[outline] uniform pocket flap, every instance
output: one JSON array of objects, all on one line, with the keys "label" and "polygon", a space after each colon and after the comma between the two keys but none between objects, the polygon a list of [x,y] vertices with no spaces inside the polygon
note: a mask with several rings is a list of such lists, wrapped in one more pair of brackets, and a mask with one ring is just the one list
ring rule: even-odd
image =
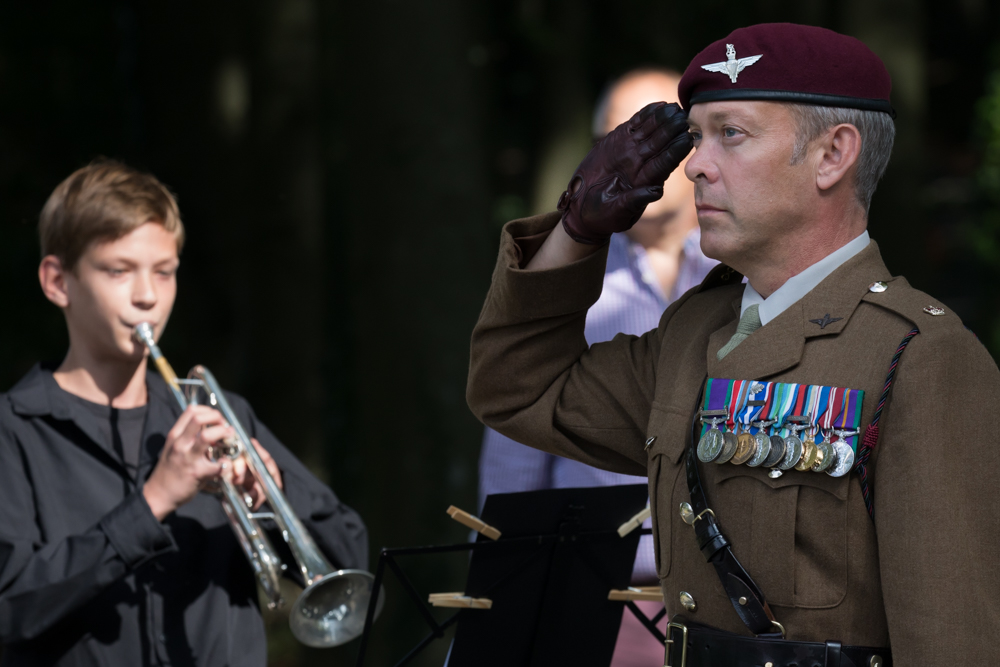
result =
[{"label": "uniform pocket flap", "polygon": [[693,418],[692,410],[654,404],[651,407],[649,423],[647,429],[648,455],[652,457],[658,455],[665,456],[672,464],[677,464],[685,452],[689,442],[689,436],[692,430]]},{"label": "uniform pocket flap", "polygon": [[849,491],[850,475],[836,478],[824,473],[794,470],[784,471],[780,477],[774,478],[770,477],[768,469],[754,468],[744,465],[723,464],[719,465],[702,463],[703,470],[711,465],[714,469],[711,475],[715,481],[720,482],[735,477],[751,477],[774,489],[778,489],[793,486],[806,486],[818,489],[831,494],[840,500],[847,500]]}]

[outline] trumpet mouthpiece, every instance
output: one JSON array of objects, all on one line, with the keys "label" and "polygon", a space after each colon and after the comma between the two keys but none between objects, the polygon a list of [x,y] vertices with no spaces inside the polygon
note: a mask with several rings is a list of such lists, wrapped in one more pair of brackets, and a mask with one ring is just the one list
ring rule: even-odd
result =
[{"label": "trumpet mouthpiece", "polygon": [[141,322],[136,325],[133,331],[133,337],[136,341],[147,345],[151,345],[154,343],[152,326],[147,322]]}]

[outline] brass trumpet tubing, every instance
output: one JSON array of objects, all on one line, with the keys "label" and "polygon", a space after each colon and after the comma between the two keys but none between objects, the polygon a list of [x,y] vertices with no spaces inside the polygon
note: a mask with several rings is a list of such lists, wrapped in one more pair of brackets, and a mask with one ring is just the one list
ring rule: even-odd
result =
[{"label": "brass trumpet tubing", "polygon": [[212,373],[204,366],[195,366],[189,375],[195,377],[203,382],[206,389],[215,399],[215,406],[234,429],[240,448],[240,454],[247,459],[247,467],[264,490],[268,503],[271,507],[276,522],[298,565],[307,586],[335,569],[324,556],[278,486],[276,481],[268,472],[265,464],[235,414]]}]

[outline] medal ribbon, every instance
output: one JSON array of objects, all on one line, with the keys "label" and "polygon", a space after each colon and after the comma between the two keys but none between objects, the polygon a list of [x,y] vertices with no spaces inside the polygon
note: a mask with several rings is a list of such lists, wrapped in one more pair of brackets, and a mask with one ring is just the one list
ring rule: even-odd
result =
[{"label": "medal ribbon", "polygon": [[814,409],[810,414],[812,427],[811,429],[814,441],[818,443],[825,440],[824,421],[828,418],[829,412],[830,399],[836,388],[826,387],[820,387],[819,398]]},{"label": "medal ribbon", "polygon": [[831,431],[834,427],[834,420],[840,414],[844,396],[846,390],[842,388],[828,388],[829,394],[827,408],[822,414],[819,424],[824,437],[829,437],[832,441],[835,436]]},{"label": "medal ribbon", "polygon": [[809,436],[814,434],[823,387],[818,385],[814,385],[807,388],[804,415],[808,417],[808,427],[805,432]]},{"label": "medal ribbon", "polygon": [[[741,410],[739,419],[746,432],[751,432],[750,424],[756,420],[757,415],[762,414],[763,405],[749,405],[749,394],[748,399]],[[772,383],[761,383],[764,387],[763,396],[765,405],[772,387]],[[755,402],[762,402],[757,398],[761,395],[761,391],[754,395]]]},{"label": "medal ribbon", "polygon": [[738,415],[749,399],[749,391],[753,384],[753,381],[741,380],[734,380],[731,393],[732,397],[728,405],[729,414],[726,422],[728,430],[733,430],[738,419]]},{"label": "medal ribbon", "polygon": [[[843,406],[838,420],[839,426],[835,420],[835,427],[841,429],[857,431],[860,423],[861,413],[864,391],[862,390],[844,389],[845,395],[843,401]],[[846,437],[846,441],[857,453],[857,447],[858,435]]]},{"label": "medal ribbon", "polygon": [[[703,406],[703,410],[718,410],[727,409],[728,404],[731,400],[733,384],[737,381],[725,379],[717,379],[709,378],[705,392],[705,398]],[[701,434],[703,435],[710,428],[711,424],[703,422]]]}]

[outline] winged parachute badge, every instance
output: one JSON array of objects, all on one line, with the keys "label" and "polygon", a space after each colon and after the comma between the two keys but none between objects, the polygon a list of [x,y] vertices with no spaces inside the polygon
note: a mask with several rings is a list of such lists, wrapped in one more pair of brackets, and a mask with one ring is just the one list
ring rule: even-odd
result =
[{"label": "winged parachute badge", "polygon": [[732,83],[736,83],[738,75],[742,70],[758,61],[763,54],[737,59],[734,44],[726,44],[727,61],[700,66],[706,71],[723,73],[729,76]]}]

